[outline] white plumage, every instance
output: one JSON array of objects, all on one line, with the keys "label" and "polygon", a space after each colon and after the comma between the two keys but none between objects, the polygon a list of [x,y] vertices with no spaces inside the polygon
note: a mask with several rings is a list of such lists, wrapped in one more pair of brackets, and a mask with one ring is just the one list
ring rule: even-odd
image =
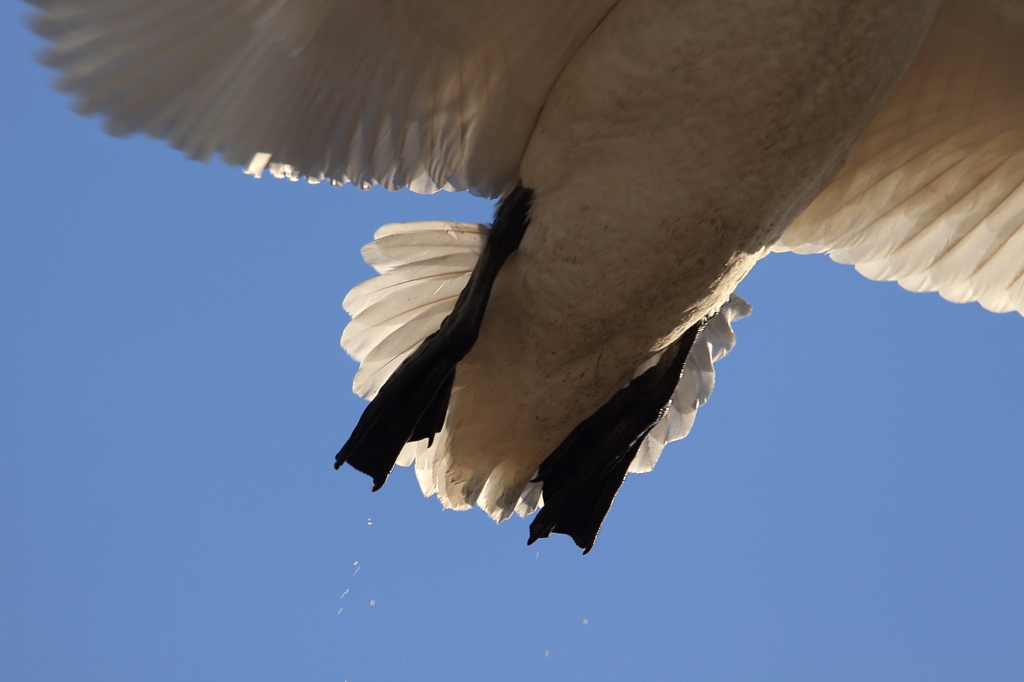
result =
[{"label": "white plumage", "polygon": [[945,3],[912,67],[898,89],[856,145],[847,164],[834,181],[787,230],[772,250],[805,253],[828,252],[837,262],[855,264],[859,272],[874,280],[895,280],[910,291],[936,291],[952,302],[976,301],[992,312],[1024,311],[1024,39],[1024,2],[958,2]]},{"label": "white plumage", "polygon": [[385,225],[376,232],[375,241],[362,248],[363,257],[382,275],[356,286],[344,299],[344,308],[353,318],[342,336],[342,347],[362,365],[353,383],[353,392],[370,401],[401,361],[440,325],[442,319],[451,312],[477,261],[487,229],[485,225],[433,222]]},{"label": "white plumage", "polygon": [[[485,225],[436,222],[385,225],[376,232],[374,241],[363,248],[363,258],[381,274],[355,287],[344,300],[345,309],[353,318],[342,336],[342,347],[361,364],[353,382],[353,392],[370,401],[397,367],[429,335],[452,310],[475,265],[489,230]],[[692,428],[698,408],[709,399],[715,383],[714,364],[728,353],[735,344],[732,322],[751,313],[750,305],[734,294],[698,336],[666,415],[646,437],[630,467],[631,473],[644,473],[652,470],[666,444],[684,438]],[[444,456],[448,432],[443,431],[431,446],[422,440],[407,445],[397,463],[401,466],[415,465],[424,495],[440,494],[443,504],[455,506],[445,493],[446,471],[436,460]],[[485,497],[481,506],[498,519],[505,519],[515,510],[526,516],[537,507],[539,487],[533,484],[505,504],[496,506]],[[636,376],[657,362],[660,352],[635,370]]]},{"label": "white plumage", "polygon": [[255,170],[271,164],[276,175],[430,192],[443,188],[497,196],[515,181],[518,165],[548,90],[576,49],[615,3],[611,0],[485,2],[447,0],[443,2],[298,0],[36,0],[42,12],[34,28],[55,43],[47,62],[64,72],[61,88],[77,95],[79,111],[109,116],[108,131],[117,135],[140,132],[164,139],[199,160],[220,153],[226,161],[247,166],[261,152]]},{"label": "white plumage", "polygon": [[[476,344],[457,367],[445,424],[433,440],[407,444],[397,463],[415,466],[422,489],[453,508],[479,505],[497,519],[532,511],[542,502],[536,469],[568,433],[656,359],[686,328],[717,312],[696,343],[668,413],[647,436],[629,470],[650,471],[665,443],[685,436],[714,385],[714,366],[735,342],[731,324],[750,309],[731,292],[758,259],[773,251],[827,252],[868,276],[998,311],[1024,311],[1024,4],[1019,0],[695,0],[670,4],[653,0],[441,2],[298,0],[33,0],[42,9],[35,28],[53,42],[47,62],[63,71],[60,87],[76,96],[81,111],[106,115],[112,133],[146,132],[204,160],[216,153],[256,174],[431,192],[446,188],[497,197],[519,184],[534,191],[530,227],[497,277]],[[353,317],[341,343],[361,364],[352,387],[368,399],[451,311],[480,255],[488,230],[480,225],[413,223],[384,226],[362,253],[381,275],[352,289],[344,306]]]}]

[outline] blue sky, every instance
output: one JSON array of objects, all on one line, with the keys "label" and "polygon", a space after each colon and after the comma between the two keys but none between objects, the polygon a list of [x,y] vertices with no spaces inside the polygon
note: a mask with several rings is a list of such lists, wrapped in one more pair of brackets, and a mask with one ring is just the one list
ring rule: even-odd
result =
[{"label": "blue sky", "polygon": [[41,43],[23,27],[28,8],[14,1],[1,7],[0,286],[0,672],[5,680],[621,680],[1021,680],[1024,670],[1024,320],[869,281],[823,257],[771,256],[738,289],[755,311],[737,324],[738,346],[719,366],[719,385],[688,439],[669,447],[653,473],[627,479],[593,552],[585,557],[562,535],[527,548],[527,522],[517,518],[498,527],[479,511],[455,513],[420,495],[411,471],[398,469],[384,489],[371,495],[369,478],[331,464],[364,405],[349,389],[356,366],[337,345],[347,319],[339,304],[349,288],[372,274],[357,251],[383,223],[419,219],[488,220],[491,204],[465,195],[422,196],[251,179],[228,165],[194,163],[158,141],[107,137],[98,121],[76,116],[32,57]]}]

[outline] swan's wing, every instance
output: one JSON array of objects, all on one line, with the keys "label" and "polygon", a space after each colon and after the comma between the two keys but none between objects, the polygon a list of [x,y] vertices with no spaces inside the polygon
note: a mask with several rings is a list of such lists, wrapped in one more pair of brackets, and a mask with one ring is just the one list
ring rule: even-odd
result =
[{"label": "swan's wing", "polygon": [[[674,392],[666,414],[649,432],[629,468],[629,473],[645,473],[653,469],[666,444],[686,437],[692,428],[698,408],[707,402],[715,386],[715,363],[729,353],[735,345],[736,339],[732,326],[732,322],[751,314],[751,305],[734,293],[729,300],[707,324],[697,337],[684,366],[684,371]],[[637,370],[637,374],[654,364],[650,361]]]},{"label": "swan's wing", "polygon": [[615,0],[371,0],[29,0],[41,9],[33,28],[53,43],[43,60],[63,72],[58,87],[76,96],[79,111],[104,115],[113,134],[141,132],[164,139],[195,158],[205,159],[216,153],[256,174],[268,166],[274,174],[416,190],[465,189],[493,197],[515,183],[519,161],[548,91],[570,57],[612,6]]},{"label": "swan's wing", "polygon": [[911,291],[934,291],[953,302],[977,301],[988,310],[1024,312],[1024,3],[1020,0],[948,0],[943,3],[921,51],[896,92],[859,141],[838,177],[785,232],[774,250],[804,253],[827,252],[838,262],[855,264],[858,271],[875,280],[895,280]]}]

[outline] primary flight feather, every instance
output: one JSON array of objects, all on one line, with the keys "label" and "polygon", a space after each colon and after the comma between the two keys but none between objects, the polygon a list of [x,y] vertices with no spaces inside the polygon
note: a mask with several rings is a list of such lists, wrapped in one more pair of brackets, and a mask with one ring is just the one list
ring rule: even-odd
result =
[{"label": "primary flight feather", "polygon": [[1024,309],[1024,0],[644,0],[564,1],[134,0],[33,0],[41,10],[34,27],[53,44],[44,60],[61,71],[60,88],[73,94],[82,113],[102,113],[114,134],[147,132],[202,160],[216,154],[252,173],[427,192],[462,189],[500,200],[492,226],[433,222],[384,226],[363,254],[380,275],[355,288],[344,301],[352,319],[341,343],[360,363],[353,390],[372,401],[338,457],[383,483],[394,465],[413,465],[422,489],[452,508],[481,507],[498,520],[544,508],[531,526],[531,539],[564,532],[588,551],[626,471],[649,471],[666,443],[684,437],[714,385],[714,364],[736,343],[731,323],[751,311],[732,291],[759,259],[772,251],[827,252],[868,276],[1002,312]]}]

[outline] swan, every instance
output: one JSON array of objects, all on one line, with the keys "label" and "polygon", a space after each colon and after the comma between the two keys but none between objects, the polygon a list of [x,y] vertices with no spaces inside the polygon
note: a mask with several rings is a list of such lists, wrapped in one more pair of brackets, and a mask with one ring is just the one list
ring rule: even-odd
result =
[{"label": "swan", "polygon": [[714,366],[736,343],[732,324],[752,311],[733,291],[757,261],[773,252],[825,253],[867,276],[999,312],[1024,311],[1024,0],[481,0],[353,2],[349,0],[32,0],[39,10],[33,28],[52,42],[44,61],[59,70],[81,113],[103,115],[112,134],[148,133],[201,160],[216,154],[252,174],[419,192],[465,191],[499,200],[491,225],[430,222],[385,225],[362,252],[379,275],[353,289],[344,302],[352,317],[341,344],[360,364],[352,388],[371,402],[335,460],[368,474],[379,489],[395,465],[413,466],[422,491],[452,509],[481,508],[497,520],[537,512],[528,541],[563,532],[587,553],[627,473],[650,471],[666,443],[685,437],[714,386]]}]

